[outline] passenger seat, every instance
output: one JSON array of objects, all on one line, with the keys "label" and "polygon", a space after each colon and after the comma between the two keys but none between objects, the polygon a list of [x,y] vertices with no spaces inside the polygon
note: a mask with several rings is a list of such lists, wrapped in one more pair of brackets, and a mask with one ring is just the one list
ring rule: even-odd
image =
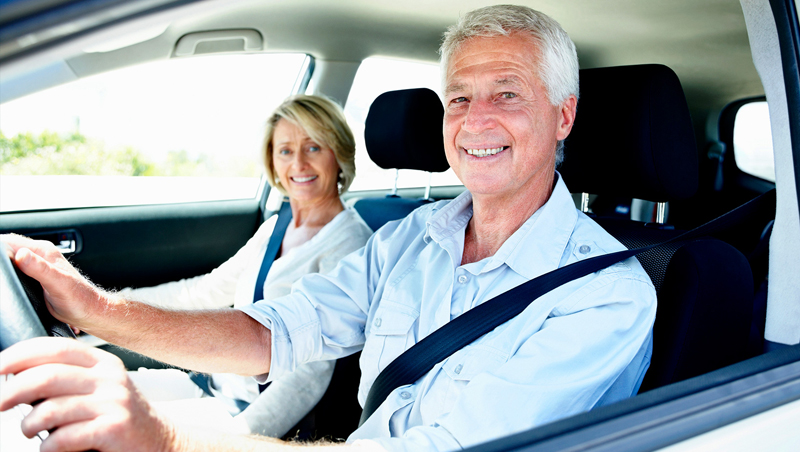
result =
[{"label": "passenger seat", "polygon": [[[425,88],[385,92],[377,97],[371,106],[365,124],[365,141],[368,153],[373,162],[383,169],[410,169],[431,172],[443,172],[449,168],[444,151],[442,129],[443,107],[436,93]],[[394,191],[384,197],[365,198],[355,202],[354,207],[374,232],[389,221],[403,218],[418,207],[431,201],[427,195],[416,199],[400,197]]]}]

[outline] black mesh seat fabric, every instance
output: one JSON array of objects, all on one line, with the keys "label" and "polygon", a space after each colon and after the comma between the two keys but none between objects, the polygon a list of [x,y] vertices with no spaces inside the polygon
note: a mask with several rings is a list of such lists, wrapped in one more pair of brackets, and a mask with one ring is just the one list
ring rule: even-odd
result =
[{"label": "black mesh seat fabric", "polygon": [[670,259],[665,273],[663,287],[658,298],[657,319],[654,329],[654,341],[653,360],[640,389],[644,391],[706,373],[737,362],[744,358],[749,338],[748,334],[752,316],[753,278],[742,276],[750,274],[750,267],[744,255],[735,248],[720,240],[709,239],[690,242],[679,248]]},{"label": "black mesh seat fabric", "polygon": [[[566,157],[560,171],[570,191],[664,202],[690,198],[698,187],[698,158],[688,109],[678,77],[666,66],[644,65],[582,70],[580,74],[581,96],[575,125],[565,144]],[[745,358],[753,306],[753,279],[748,261],[736,248],[721,240],[710,238],[687,243],[680,242],[643,253],[637,257],[653,282],[658,294],[658,304],[654,330],[654,348],[650,368],[641,387],[643,391],[702,374],[733,363]],[[595,217],[596,221],[629,249],[662,242],[684,231],[617,218]]]},{"label": "black mesh seat fabric", "polygon": [[[445,157],[441,124],[444,112],[443,107],[436,93],[425,88],[385,92],[380,95],[371,105],[365,124],[365,141],[368,153],[373,162],[383,169],[411,169],[432,172],[445,172],[449,167]],[[402,218],[430,200],[405,198],[390,194],[384,197],[366,198],[357,201],[353,206],[369,226],[375,231],[388,221]]]}]

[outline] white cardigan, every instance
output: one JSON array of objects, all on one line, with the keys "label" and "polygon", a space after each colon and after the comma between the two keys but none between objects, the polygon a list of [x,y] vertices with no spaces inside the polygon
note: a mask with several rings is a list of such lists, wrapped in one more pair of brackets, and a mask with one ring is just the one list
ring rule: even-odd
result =
[{"label": "white cardigan", "polygon": [[[278,216],[274,215],[263,223],[254,236],[232,257],[208,274],[147,288],[123,289],[120,294],[127,298],[170,309],[207,309],[235,307],[251,304],[259,270]],[[273,383],[260,395],[255,379],[232,374],[212,374],[214,395],[247,401],[252,404],[239,415],[244,417],[252,432],[272,436],[282,436],[314,407],[327,389],[335,362],[324,361],[304,365]],[[273,299],[290,293],[292,284],[307,273],[325,273],[333,269],[344,256],[362,247],[373,232],[351,207],[341,212],[306,243],[294,248],[273,262],[264,285],[264,299]]]}]

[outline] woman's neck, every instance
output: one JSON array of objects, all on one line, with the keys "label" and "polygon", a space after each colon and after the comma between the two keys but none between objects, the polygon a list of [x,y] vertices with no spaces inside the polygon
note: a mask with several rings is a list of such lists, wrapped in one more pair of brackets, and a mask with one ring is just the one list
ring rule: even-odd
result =
[{"label": "woman's neck", "polygon": [[302,202],[291,199],[289,200],[292,213],[292,226],[295,228],[321,228],[344,210],[344,206],[338,196],[332,196],[310,202]]}]

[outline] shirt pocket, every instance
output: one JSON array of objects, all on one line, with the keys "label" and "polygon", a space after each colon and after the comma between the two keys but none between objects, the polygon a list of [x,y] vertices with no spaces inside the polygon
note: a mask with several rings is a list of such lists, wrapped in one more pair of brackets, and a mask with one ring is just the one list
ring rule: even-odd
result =
[{"label": "shirt pocket", "polygon": [[371,384],[380,372],[402,353],[416,343],[417,331],[414,327],[419,317],[419,311],[412,308],[395,302],[383,301],[376,311],[372,319],[360,360],[364,374],[364,382]]},{"label": "shirt pocket", "polygon": [[459,351],[449,357],[442,365],[443,373],[440,374],[444,384],[440,386],[444,389],[444,395],[440,403],[447,411],[451,410],[456,401],[468,384],[478,376],[487,373],[495,373],[508,359],[508,355],[496,349],[482,345],[473,345]]}]

